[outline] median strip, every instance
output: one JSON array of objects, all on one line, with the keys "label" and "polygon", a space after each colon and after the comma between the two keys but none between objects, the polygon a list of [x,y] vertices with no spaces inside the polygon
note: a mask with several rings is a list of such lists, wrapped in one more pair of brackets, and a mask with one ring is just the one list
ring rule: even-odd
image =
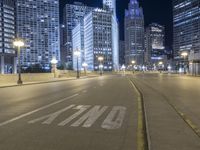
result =
[{"label": "median strip", "polygon": [[133,87],[134,88],[138,95],[137,102],[138,100],[138,120],[137,137],[137,150],[150,150],[150,138],[148,138],[147,127],[147,123],[145,109],[143,98],[143,96],[140,90],[139,89],[132,80],[129,79],[130,82]]}]

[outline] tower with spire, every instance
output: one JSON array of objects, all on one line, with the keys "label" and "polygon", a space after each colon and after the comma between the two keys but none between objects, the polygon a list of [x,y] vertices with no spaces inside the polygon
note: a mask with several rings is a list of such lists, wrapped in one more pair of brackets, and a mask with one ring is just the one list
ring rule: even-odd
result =
[{"label": "tower with spire", "polygon": [[130,65],[132,61],[136,61],[136,65],[140,66],[144,64],[144,20],[143,9],[139,6],[139,2],[136,0],[130,0],[128,10],[125,10],[125,48],[126,46],[125,57],[126,65]]}]

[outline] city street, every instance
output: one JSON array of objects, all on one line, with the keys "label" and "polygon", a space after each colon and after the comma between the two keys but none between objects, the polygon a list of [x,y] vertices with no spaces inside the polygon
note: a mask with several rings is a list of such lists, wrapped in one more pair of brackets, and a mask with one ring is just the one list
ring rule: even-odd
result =
[{"label": "city street", "polygon": [[[0,150],[97,150],[140,150],[144,149],[161,150],[200,150],[200,99],[199,78],[184,76],[166,74],[148,73],[137,73],[139,74],[115,75],[106,75],[99,77],[50,83],[4,88],[0,88]],[[144,104],[142,110],[140,104]]]}]

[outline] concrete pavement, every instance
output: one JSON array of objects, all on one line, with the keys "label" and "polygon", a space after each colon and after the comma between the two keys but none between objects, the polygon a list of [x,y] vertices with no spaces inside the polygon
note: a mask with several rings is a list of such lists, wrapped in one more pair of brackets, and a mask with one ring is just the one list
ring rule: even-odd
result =
[{"label": "concrete pavement", "polygon": [[159,74],[151,73],[149,74],[138,74],[132,78],[136,84],[142,92],[144,96],[144,101],[146,108],[147,118],[149,131],[150,141],[150,145],[151,149],[156,150],[200,150],[200,108],[199,110],[200,102],[200,92],[199,88],[200,82],[199,78],[190,77],[164,74]]}]

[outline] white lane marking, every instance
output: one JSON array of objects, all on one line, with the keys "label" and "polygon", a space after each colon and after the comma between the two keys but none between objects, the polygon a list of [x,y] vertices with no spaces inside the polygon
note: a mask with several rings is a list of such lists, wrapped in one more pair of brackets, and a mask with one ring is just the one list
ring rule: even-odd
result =
[{"label": "white lane marking", "polygon": [[78,106],[75,108],[74,109],[80,110],[74,114],[73,115],[69,117],[65,120],[58,124],[58,126],[64,126],[71,121],[76,118],[81,114],[87,110],[87,109],[91,107],[90,105],[82,105]]},{"label": "white lane marking", "polygon": [[73,95],[68,97],[52,103],[45,106],[39,108],[30,112],[23,114],[17,117],[11,119],[4,122],[0,123],[0,127],[6,125],[15,121],[23,118],[33,114],[40,111],[55,105],[65,101],[73,98],[79,95],[80,94],[75,94]]},{"label": "white lane marking", "polygon": [[71,125],[71,126],[76,127],[80,126],[83,122],[84,124],[81,126],[87,128],[91,127],[94,123],[105,111],[108,107],[109,106],[105,106],[101,108],[101,106],[95,106],[89,110],[86,114],[81,117],[81,118]]},{"label": "white lane marking", "polygon": [[123,122],[126,112],[126,107],[119,106],[115,106],[104,121],[102,125],[101,126],[102,128],[107,129],[116,129],[120,128]]},{"label": "white lane marking", "polygon": [[83,93],[86,93],[87,91],[88,90],[84,90]]},{"label": "white lane marking", "polygon": [[32,124],[33,123],[40,122],[38,121],[46,120],[41,123],[44,124],[51,124],[59,115],[68,110],[74,107],[76,105],[71,105],[67,107],[56,112],[46,115],[36,119],[29,121],[28,123]]}]

